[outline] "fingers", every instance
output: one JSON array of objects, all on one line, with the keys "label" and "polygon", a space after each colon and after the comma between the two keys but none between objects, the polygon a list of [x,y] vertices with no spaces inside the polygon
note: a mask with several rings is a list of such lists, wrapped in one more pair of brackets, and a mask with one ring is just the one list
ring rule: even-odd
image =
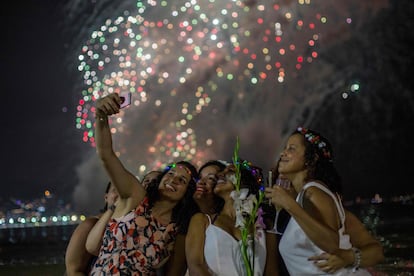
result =
[{"label": "fingers", "polygon": [[309,257],[308,259],[309,261],[313,261],[314,265],[318,267],[321,270],[328,273],[333,273],[337,271],[341,266],[337,264],[336,258],[335,256],[328,253],[322,253],[322,254]]},{"label": "fingers", "polygon": [[117,93],[113,93],[100,99],[96,102],[96,105],[97,113],[108,115],[112,115],[118,113],[120,109],[120,105],[122,101],[118,94]]},{"label": "fingers", "polygon": [[334,268],[329,266],[326,266],[320,269],[323,270],[323,271],[331,274],[335,273],[337,269]]},{"label": "fingers", "polygon": [[327,260],[329,259],[330,254],[323,252],[325,253],[322,253],[319,255],[312,256],[307,259],[311,261]]},{"label": "fingers", "polygon": [[314,256],[308,259],[314,258],[314,265],[318,267],[321,270],[325,272],[330,272],[332,269],[332,267],[327,264],[329,263],[325,260],[320,258],[322,257],[320,255],[318,256]]},{"label": "fingers", "polygon": [[323,260],[324,260],[323,256],[322,258],[321,255],[317,255],[315,256],[309,257],[308,260],[311,261],[315,261],[316,264],[316,261]]},{"label": "fingers", "polygon": [[266,198],[270,201],[272,200],[273,188],[269,187],[267,188],[265,188],[265,198]]},{"label": "fingers", "polygon": [[265,196],[268,197],[274,196],[278,194],[282,194],[282,195],[286,194],[286,193],[283,188],[277,185],[273,185],[272,187],[266,187],[265,190]]},{"label": "fingers", "polygon": [[265,190],[265,197],[270,200],[271,200],[273,205],[274,205],[281,199],[279,198],[283,198],[283,188],[277,185],[273,185],[273,187],[266,187]]}]

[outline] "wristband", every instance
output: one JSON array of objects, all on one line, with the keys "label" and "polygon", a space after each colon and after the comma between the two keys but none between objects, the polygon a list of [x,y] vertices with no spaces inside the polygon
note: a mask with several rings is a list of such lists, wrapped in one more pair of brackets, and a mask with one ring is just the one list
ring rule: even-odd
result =
[{"label": "wristband", "polygon": [[102,122],[107,121],[108,117],[104,115],[103,116],[101,115],[95,114],[95,119]]},{"label": "wristband", "polygon": [[352,247],[352,250],[354,254],[354,262],[352,266],[353,266],[353,267],[352,271],[355,272],[359,269],[361,262],[361,252],[358,248]]}]

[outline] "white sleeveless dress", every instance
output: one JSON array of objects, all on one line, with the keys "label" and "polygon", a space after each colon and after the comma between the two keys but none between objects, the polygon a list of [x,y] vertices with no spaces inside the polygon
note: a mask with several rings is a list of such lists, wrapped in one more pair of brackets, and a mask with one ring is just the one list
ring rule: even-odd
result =
[{"label": "white sleeveless dress", "polygon": [[[206,262],[212,275],[227,276],[242,276],[247,275],[241,253],[241,241],[237,241],[227,232],[211,223],[211,217],[207,215],[210,223],[206,230],[206,237],[204,250],[204,254]],[[255,243],[254,274],[256,276],[263,276],[266,259],[266,243],[264,231],[261,229],[256,231]]]},{"label": "white sleeveless dress", "polygon": [[[279,249],[290,275],[347,275],[349,269],[342,269],[333,274],[328,274],[321,270],[310,261],[308,259],[309,257],[323,253],[324,251],[315,245],[308,237],[292,216],[283,234],[279,244]],[[337,196],[324,186],[315,182],[308,182],[303,188],[301,192],[297,195],[296,201],[303,207],[302,202],[305,190],[312,186],[320,189],[332,197],[336,205],[341,222],[341,227],[338,231],[340,239],[339,242],[339,248],[344,249],[349,249],[353,246],[350,241],[349,235],[345,234],[345,213],[342,205]],[[359,269],[357,274],[351,274],[354,275],[371,275],[363,269]]]}]

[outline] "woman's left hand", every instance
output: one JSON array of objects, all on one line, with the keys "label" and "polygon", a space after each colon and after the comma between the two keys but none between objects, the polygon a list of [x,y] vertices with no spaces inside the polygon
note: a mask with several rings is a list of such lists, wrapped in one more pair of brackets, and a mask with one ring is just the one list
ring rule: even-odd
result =
[{"label": "woman's left hand", "polygon": [[308,258],[309,261],[313,261],[314,265],[315,265],[320,269],[325,272],[329,273],[333,273],[340,269],[345,267],[347,264],[343,259],[336,255],[331,254],[327,253],[322,253],[322,254],[314,256]]}]

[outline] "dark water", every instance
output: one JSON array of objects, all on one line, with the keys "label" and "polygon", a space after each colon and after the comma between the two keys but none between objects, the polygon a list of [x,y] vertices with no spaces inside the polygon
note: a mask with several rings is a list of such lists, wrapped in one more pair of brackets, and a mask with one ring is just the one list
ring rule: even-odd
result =
[{"label": "dark water", "polygon": [[[0,275],[16,275],[20,276],[33,275],[63,275],[64,271],[64,257],[65,249],[71,234],[76,225],[67,225],[63,226],[56,226],[8,229],[0,229]],[[346,207],[359,216],[366,226],[381,242],[384,248],[385,256],[385,262],[374,267],[375,275],[414,275],[414,204],[389,203],[385,204],[375,204]]]},{"label": "dark water", "polygon": [[375,275],[414,275],[414,206],[412,203],[408,204],[394,203],[388,203],[384,204],[375,204],[360,206],[352,206],[347,208],[354,212],[364,223],[369,230],[380,240],[384,248],[385,262],[376,266],[374,270],[379,273]]},{"label": "dark water", "polygon": [[44,276],[63,275],[65,270],[64,263],[64,257],[67,244],[76,225],[63,225],[59,226],[31,227],[26,228],[0,229],[0,275],[30,276],[33,275]]}]

